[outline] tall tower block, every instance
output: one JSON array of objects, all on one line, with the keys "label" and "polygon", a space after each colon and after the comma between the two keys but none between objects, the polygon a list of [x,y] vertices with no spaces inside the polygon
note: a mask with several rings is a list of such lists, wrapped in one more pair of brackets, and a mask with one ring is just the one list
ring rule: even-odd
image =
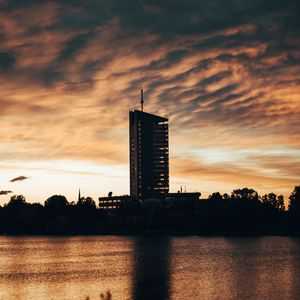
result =
[{"label": "tall tower block", "polygon": [[137,110],[129,111],[130,143],[130,196],[136,199],[142,200],[142,199],[161,196],[168,193],[169,189],[169,150],[168,127],[168,119],[141,111]]}]

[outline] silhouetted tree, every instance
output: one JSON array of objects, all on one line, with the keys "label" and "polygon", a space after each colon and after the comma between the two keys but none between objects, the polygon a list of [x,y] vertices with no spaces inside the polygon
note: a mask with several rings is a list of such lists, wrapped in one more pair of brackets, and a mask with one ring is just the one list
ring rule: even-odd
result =
[{"label": "silhouetted tree", "polygon": [[59,195],[53,195],[45,201],[45,209],[44,207],[45,212],[45,216],[46,220],[45,227],[46,232],[50,234],[66,234],[68,230],[69,226],[69,218],[67,210],[69,204],[65,196]]},{"label": "silhouetted tree", "polygon": [[76,205],[80,207],[85,207],[94,209],[96,208],[96,204],[94,200],[92,199],[94,198],[88,197],[81,197],[78,201]]},{"label": "silhouetted tree", "polygon": [[225,193],[224,195],[223,193],[223,199],[226,201],[230,200],[230,198],[231,198],[229,194]]},{"label": "silhouetted tree", "polygon": [[225,202],[222,195],[218,192],[215,192],[208,196],[208,204],[206,208],[205,212],[200,213],[200,216],[198,213],[198,218],[201,218],[202,220],[197,219],[198,227],[199,231],[208,232],[212,232],[221,230],[223,226],[223,216],[224,206]]},{"label": "silhouetted tree", "polygon": [[19,219],[21,225],[24,233],[31,234],[42,234],[44,231],[44,215],[43,217],[44,208],[41,204],[37,203],[32,203],[34,204],[28,204],[26,209],[22,214]]},{"label": "silhouetted tree", "polygon": [[270,194],[266,194],[261,197],[260,198],[261,202],[272,207],[280,211],[284,211],[285,210],[284,199],[283,195],[281,195],[277,196],[277,195],[273,193],[268,193]]},{"label": "silhouetted tree", "polygon": [[62,209],[66,207],[69,204],[65,196],[59,195],[53,195],[45,201],[45,207],[48,208],[52,208],[56,210]]},{"label": "silhouetted tree", "polygon": [[273,193],[269,193],[259,197],[261,202],[261,206],[258,212],[262,218],[261,221],[261,229],[270,232],[278,233],[283,231],[286,228],[285,215],[284,197],[281,195],[277,196],[277,195]]},{"label": "silhouetted tree", "polygon": [[245,231],[254,230],[260,225],[262,218],[260,210],[260,205],[258,193],[254,189],[245,188],[234,190],[231,195],[231,199],[225,204],[224,215],[224,219],[225,223],[230,230]]},{"label": "silhouetted tree", "polygon": [[12,208],[17,208],[15,209],[24,208],[27,206],[25,197],[22,195],[14,195],[12,196],[11,197],[9,203],[8,202],[7,207]]},{"label": "silhouetted tree", "polygon": [[294,189],[289,197],[289,211],[293,211],[298,212],[300,211],[300,186],[295,186]]},{"label": "silhouetted tree", "polygon": [[289,219],[291,224],[294,229],[300,229],[300,186],[295,186],[289,198]]},{"label": "silhouetted tree", "polygon": [[12,216],[19,216],[27,207],[27,205],[25,197],[22,195],[13,195],[10,199],[10,200],[6,206],[6,213]]},{"label": "silhouetted tree", "polygon": [[95,201],[90,197],[81,197],[76,204],[76,213],[75,220],[73,220],[74,227],[81,233],[82,233],[86,234],[95,232],[95,230],[97,222],[97,211]]},{"label": "silhouetted tree", "polygon": [[223,198],[221,194],[219,192],[215,192],[208,196],[208,199],[215,202],[222,202]]},{"label": "silhouetted tree", "polygon": [[232,192],[232,194],[231,198],[235,200],[258,201],[259,197],[258,198],[258,194],[254,189],[244,188],[242,189],[237,189]]},{"label": "silhouetted tree", "polygon": [[284,197],[283,195],[279,195],[277,199],[277,209],[281,211],[285,211]]},{"label": "silhouetted tree", "polygon": [[22,225],[20,220],[22,215],[26,210],[28,206],[28,205],[24,196],[22,195],[13,195],[10,199],[10,201],[5,205],[4,210],[2,215],[3,217],[3,223],[5,224],[5,228],[8,233],[22,233],[23,229]]},{"label": "silhouetted tree", "polygon": [[296,186],[290,197],[289,212],[284,212],[284,196],[271,193],[259,197],[255,190],[247,188],[233,190],[230,196],[226,194],[222,195],[217,192],[210,195],[208,201],[147,201],[138,204],[134,202],[125,208],[112,210],[97,209],[95,202],[91,197],[80,198],[78,202],[70,204],[64,195],[53,195],[45,201],[44,205],[27,203],[25,197],[21,195],[13,195],[9,202],[0,209],[0,233],[17,234],[72,234],[133,233],[146,231],[177,232],[198,233],[202,234],[223,232],[223,230],[242,233],[276,233],[286,233],[286,230],[294,231],[300,228],[300,186]]}]

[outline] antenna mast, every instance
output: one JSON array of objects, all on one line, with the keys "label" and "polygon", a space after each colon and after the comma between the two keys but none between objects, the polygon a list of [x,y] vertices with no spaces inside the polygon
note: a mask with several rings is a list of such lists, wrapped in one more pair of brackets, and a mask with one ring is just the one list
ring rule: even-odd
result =
[{"label": "antenna mast", "polygon": [[141,86],[141,110],[143,113],[144,100],[143,93],[143,89]]}]

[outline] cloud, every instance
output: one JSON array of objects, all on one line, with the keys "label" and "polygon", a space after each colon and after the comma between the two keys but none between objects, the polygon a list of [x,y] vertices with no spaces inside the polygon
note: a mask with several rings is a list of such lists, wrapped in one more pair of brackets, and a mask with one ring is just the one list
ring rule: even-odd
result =
[{"label": "cloud", "polygon": [[12,53],[6,52],[0,52],[0,72],[3,73],[8,72],[12,70],[14,66],[16,61],[14,55]]},{"label": "cloud", "polygon": [[22,181],[27,179],[30,177],[22,176],[18,176],[18,177],[11,179],[10,182]]},{"label": "cloud", "polygon": [[281,156],[274,156],[265,161],[265,157],[252,156],[244,158],[239,162],[237,157],[233,162],[226,162],[211,163],[205,162],[194,157],[177,157],[173,167],[172,173],[175,178],[187,178],[190,182],[194,182],[200,185],[204,189],[208,186],[215,191],[228,192],[236,188],[245,186],[255,188],[261,193],[267,193],[272,191],[276,193],[282,193],[287,200],[294,186],[299,184],[299,162],[297,158],[285,158]]},{"label": "cloud", "polygon": [[[96,0],[87,4],[82,0],[74,1],[60,0],[48,2],[11,0],[4,2],[0,13],[0,108],[0,136],[0,160],[5,161],[63,160],[90,161],[99,163],[128,164],[128,109],[139,108],[139,87],[143,84],[145,91],[145,107],[147,111],[167,116],[170,121],[170,151],[177,152],[183,146],[194,151],[205,148],[216,148],[226,151],[242,150],[250,152],[254,149],[266,153],[265,149],[280,147],[288,150],[300,148],[300,73],[299,2],[294,0],[281,1],[277,0],[227,1],[226,5],[220,0],[202,1],[108,1]],[[253,158],[252,162],[262,170],[272,169],[266,160],[259,162]],[[226,164],[219,171],[234,184],[236,176],[226,174]],[[181,152],[181,157],[175,157],[171,164],[176,164],[185,154]],[[237,167],[244,168],[243,162],[238,160]],[[256,179],[247,174],[249,181]]]},{"label": "cloud", "polygon": [[13,192],[9,190],[8,190],[0,190],[0,195],[7,195],[8,194]]}]

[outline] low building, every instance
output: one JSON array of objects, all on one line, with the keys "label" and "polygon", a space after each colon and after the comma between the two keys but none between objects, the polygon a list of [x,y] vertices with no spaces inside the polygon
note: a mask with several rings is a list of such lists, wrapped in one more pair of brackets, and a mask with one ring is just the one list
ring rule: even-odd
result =
[{"label": "low building", "polygon": [[119,209],[129,208],[133,207],[136,202],[133,198],[128,195],[124,195],[122,196],[114,196],[100,197],[98,198],[99,202],[99,205],[100,209],[106,209],[110,210]]},{"label": "low building", "polygon": [[180,193],[182,192],[178,192],[176,193],[168,193],[164,195],[164,197],[165,201],[176,202],[198,202],[200,199],[201,193],[199,192],[194,192],[186,193],[188,192]]},{"label": "low building", "polygon": [[200,199],[201,193],[197,192],[192,193],[168,193],[164,195],[161,195],[158,197],[147,198],[141,202],[138,201],[134,198],[128,195],[118,196],[114,196],[110,195],[106,197],[98,197],[100,209],[106,209],[111,210],[129,208],[135,208],[138,204],[160,202],[166,204],[172,204],[185,205],[196,204],[200,203]]}]

